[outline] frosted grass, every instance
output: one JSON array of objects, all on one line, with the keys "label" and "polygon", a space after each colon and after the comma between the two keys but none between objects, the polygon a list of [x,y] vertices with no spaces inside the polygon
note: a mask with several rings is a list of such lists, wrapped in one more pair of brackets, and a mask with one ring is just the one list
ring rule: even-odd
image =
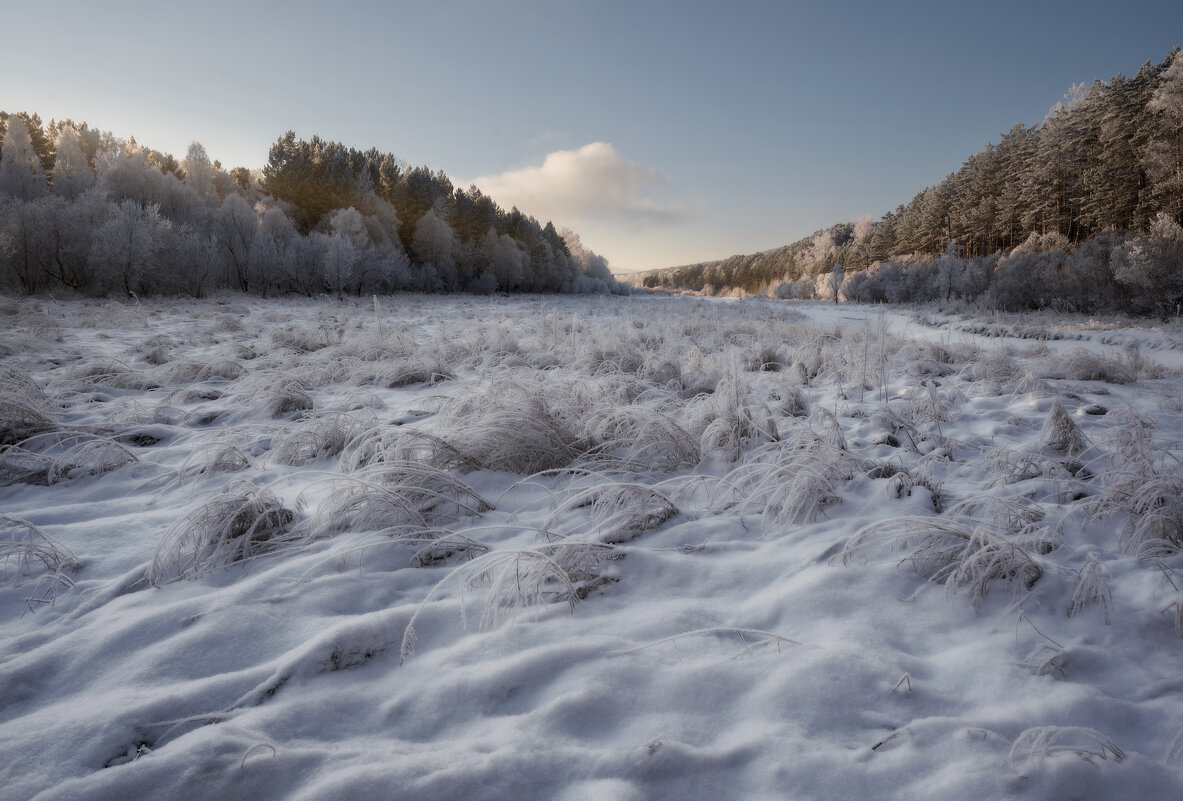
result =
[{"label": "frosted grass", "polygon": [[1171,331],[1042,314],[1035,323],[840,305],[665,298],[407,297],[377,306],[371,300],[57,301],[52,320],[29,299],[6,300],[0,377],[0,798],[467,798],[843,798],[1054,797],[1062,788],[1101,799],[1183,795],[1177,656],[1183,624],[1180,374],[1183,358]]}]

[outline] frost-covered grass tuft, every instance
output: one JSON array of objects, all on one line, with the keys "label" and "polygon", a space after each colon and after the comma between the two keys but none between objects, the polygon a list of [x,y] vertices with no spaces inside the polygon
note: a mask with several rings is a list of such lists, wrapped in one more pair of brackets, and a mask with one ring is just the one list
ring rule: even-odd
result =
[{"label": "frost-covered grass tuft", "polygon": [[274,348],[292,348],[306,352],[314,352],[340,343],[344,336],[344,328],[326,323],[316,328],[291,325],[272,331],[269,337]]},{"label": "frost-covered grass tuft", "polygon": [[920,576],[934,582],[945,584],[950,590],[960,587],[968,587],[974,607],[981,605],[994,582],[1005,582],[1012,594],[1027,593],[1043,575],[1043,570],[1031,554],[1001,532],[971,521],[960,521],[938,517],[905,517],[885,520],[863,527],[846,544],[841,553],[843,563],[874,560],[899,555],[901,563],[909,562]]},{"label": "frost-covered grass tuft", "polygon": [[687,428],[699,434],[700,448],[703,453],[718,453],[731,462],[737,462],[746,448],[759,443],[776,441],[779,436],[776,425],[767,406],[753,403],[749,387],[734,370],[729,376],[720,380],[714,393],[686,409]]},{"label": "frost-covered grass tuft", "polygon": [[306,388],[296,379],[281,375],[276,377],[259,387],[250,398],[253,406],[272,418],[288,417],[317,408],[316,402]]},{"label": "frost-covered grass tuft", "polygon": [[7,447],[0,452],[0,482],[50,485],[69,479],[101,475],[140,461],[139,457],[127,446],[111,438],[83,432],[69,433],[52,432],[27,438],[20,445]]},{"label": "frost-covered grass tuft", "polygon": [[644,470],[673,470],[694,466],[701,460],[700,441],[669,413],[642,405],[610,406],[598,412],[592,412],[585,427],[592,439],[598,443],[598,458],[617,456],[627,465]]},{"label": "frost-covered grass tuft", "polygon": [[1095,553],[1090,553],[1085,564],[1077,573],[1077,582],[1069,606],[1068,615],[1073,616],[1090,606],[1096,606],[1105,624],[1110,625],[1110,610],[1112,606],[1112,596],[1106,580],[1103,567]]},{"label": "frost-covered grass tuft", "polygon": [[1137,375],[1130,363],[1117,357],[1098,354],[1082,348],[1077,348],[1065,353],[1057,353],[1055,357],[1044,360],[1041,373],[1043,378],[1104,382],[1114,384],[1126,384],[1137,380]]},{"label": "frost-covered grass tuft", "polygon": [[61,590],[76,586],[68,574],[78,569],[82,565],[68,548],[52,539],[37,527],[23,520],[5,515],[0,515],[0,575],[9,572],[13,586],[21,584],[24,579],[36,576],[37,582],[31,592],[24,600],[26,612],[34,612],[38,606],[52,605]]},{"label": "frost-covered grass tuft", "polygon": [[463,395],[445,406],[440,415],[440,438],[448,447],[438,449],[433,461],[439,468],[464,470],[487,469],[526,474],[567,466],[591,449],[593,444],[582,432],[580,422],[593,400],[581,393],[581,387],[539,377],[531,377],[518,380],[500,380],[475,393]]},{"label": "frost-covered grass tuft", "polygon": [[[660,525],[678,513],[678,508],[670,498],[654,488],[636,483],[612,482],[591,487],[575,493],[556,506],[540,527],[541,535],[548,538],[555,537],[588,538],[611,544],[627,542]],[[587,509],[587,520],[559,530],[555,526],[567,513]]]},{"label": "frost-covered grass tuft", "polygon": [[228,381],[236,380],[246,374],[246,369],[236,361],[225,359],[217,359],[206,362],[190,360],[184,361],[170,361],[157,368],[153,374],[162,384],[171,385],[190,383],[201,383],[216,379]]},{"label": "frost-covered grass tuft", "polygon": [[78,435],[72,438],[82,440],[55,456],[54,464],[48,474],[48,480],[51,484],[67,478],[100,475],[140,461],[139,457],[130,449],[121,443],[105,437]]},{"label": "frost-covered grass tuft", "polygon": [[319,460],[341,454],[349,444],[374,428],[378,424],[373,418],[363,419],[344,413],[329,413],[315,416],[302,421],[286,433],[272,451],[272,458],[278,464],[293,466],[306,465]]},{"label": "frost-covered grass tuft", "polygon": [[1183,467],[1175,456],[1154,446],[1151,435],[1152,421],[1132,413],[1126,415],[1126,422],[1117,434],[1119,455],[1113,466],[1101,476],[1103,491],[1089,502],[1090,514],[1100,518],[1116,515],[1125,516],[1118,544],[1126,552],[1145,560],[1167,557],[1183,550]]},{"label": "frost-covered grass tuft", "polygon": [[20,483],[25,484],[46,486],[50,483],[49,474],[54,464],[53,459],[43,454],[28,450],[16,445],[11,445],[0,449],[0,486]]},{"label": "frost-covered grass tuft", "polygon": [[321,482],[325,495],[314,515],[312,529],[317,535],[347,531],[404,533],[432,529],[440,524],[489,511],[493,507],[470,486],[446,471],[420,461],[381,461],[361,470]]},{"label": "frost-covered grass tuft", "polygon": [[786,367],[786,357],[782,355],[778,346],[767,343],[762,343],[756,347],[753,353],[744,360],[744,369],[750,372],[758,372],[762,371],[773,372],[778,372]]},{"label": "frost-covered grass tuft", "polygon": [[164,491],[181,486],[202,477],[208,477],[224,473],[233,473],[247,470],[254,466],[252,461],[242,449],[232,442],[215,442],[196,446],[180,467],[157,480],[150,482],[148,486],[159,487]]},{"label": "frost-covered grass tuft", "polygon": [[1089,448],[1090,444],[1078,425],[1071,418],[1060,403],[1056,400],[1050,410],[1041,431],[1039,440],[1041,447],[1071,457],[1082,453]]},{"label": "frost-covered grass tuft", "polygon": [[157,587],[174,581],[198,578],[212,571],[251,559],[270,552],[291,539],[290,534],[295,512],[284,507],[278,497],[268,490],[239,481],[195,510],[176,524],[165,534],[147,571],[148,582]]},{"label": "frost-covered grass tuft", "polygon": [[967,362],[960,372],[960,378],[972,383],[982,394],[999,395],[1008,387],[1012,387],[1021,370],[1018,362],[1012,353],[1001,348],[980,351],[974,358]]},{"label": "frost-covered grass tuft", "polygon": [[416,623],[423,610],[440,589],[454,578],[458,580],[462,597],[482,587],[486,588],[480,619],[481,629],[495,626],[524,611],[552,603],[563,603],[572,609],[593,590],[604,583],[598,574],[599,565],[613,554],[613,547],[605,544],[566,540],[527,548],[494,550],[455,568],[437,583],[419,605],[405,628],[401,650],[402,661],[413,654],[418,638]]},{"label": "frost-covered grass tuft", "polygon": [[1057,538],[1044,526],[1039,525],[1046,519],[1046,513],[1038,506],[1022,498],[1011,498],[995,494],[971,496],[954,504],[947,510],[948,516],[987,522],[999,531],[1024,543],[1031,543],[1030,547],[1038,554],[1048,553],[1058,545]]},{"label": "frost-covered grass tuft", "polygon": [[0,515],[0,565],[16,579],[50,573],[74,570],[79,566],[78,560],[67,548],[49,537],[37,527],[23,520],[5,515]]},{"label": "frost-covered grass tuft", "polygon": [[824,514],[825,508],[841,501],[837,486],[851,479],[857,464],[843,449],[835,447],[808,428],[802,427],[782,442],[769,444],[750,454],[746,462],[736,467],[719,482],[722,492],[721,499],[714,504],[718,508],[738,507],[741,519],[747,515],[757,515],[766,534],[773,527],[814,522]]},{"label": "frost-covered grass tuft", "polygon": [[140,372],[117,360],[111,360],[101,363],[83,364],[69,372],[61,381],[60,386],[66,389],[80,390],[89,387],[102,387],[121,390],[144,391],[159,388],[159,383],[145,373]]},{"label": "frost-covered grass tuft", "polygon": [[49,399],[27,372],[14,367],[0,366],[0,446],[14,444],[34,435],[54,430],[58,427],[58,422],[50,411],[51,404]]},{"label": "frost-covered grass tuft", "polygon": [[1083,466],[1076,462],[1050,458],[1038,453],[1031,453],[1009,448],[983,448],[983,466],[987,474],[992,475],[994,479],[986,486],[993,487],[1004,484],[1013,484],[1034,479],[1042,479],[1052,483],[1069,481],[1079,473]]},{"label": "frost-covered grass tuft", "polygon": [[928,491],[933,511],[939,514],[943,511],[946,499],[940,483],[928,476],[916,474],[897,464],[887,463],[874,466],[867,471],[867,476],[872,479],[886,479],[888,483],[887,495],[898,498],[910,497],[915,489],[920,488]]},{"label": "frost-covered grass tuft", "polygon": [[378,371],[373,382],[388,388],[394,388],[408,386],[416,384],[434,384],[456,378],[456,373],[438,363],[414,362],[388,366]]},{"label": "frost-covered grass tuft", "polygon": [[808,394],[801,386],[786,384],[770,392],[770,399],[773,403],[774,410],[779,411],[781,415],[795,418],[806,417],[810,414],[810,403]]}]

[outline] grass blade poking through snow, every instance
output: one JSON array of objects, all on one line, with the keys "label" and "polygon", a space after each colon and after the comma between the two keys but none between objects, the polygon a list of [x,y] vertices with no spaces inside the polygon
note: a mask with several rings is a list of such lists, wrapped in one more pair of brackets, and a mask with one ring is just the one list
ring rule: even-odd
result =
[{"label": "grass blade poking through snow", "polygon": [[572,609],[594,589],[607,580],[598,575],[598,565],[613,552],[612,546],[598,543],[562,541],[529,548],[499,550],[487,553],[455,568],[435,584],[416,609],[405,629],[402,642],[400,664],[414,652],[417,639],[415,624],[423,610],[440,589],[454,577],[460,580],[462,617],[465,609],[464,595],[483,585],[488,585],[480,621],[481,628],[490,628],[514,616],[519,612],[554,602],[564,602]]},{"label": "grass blade poking through snow", "polygon": [[1085,564],[1077,573],[1077,583],[1069,606],[1068,615],[1073,616],[1088,606],[1096,604],[1106,625],[1110,624],[1109,610],[1112,605],[1112,597],[1104,573],[1104,569],[1095,553],[1090,553]]},{"label": "grass blade poking through snow", "polygon": [[1014,741],[1010,756],[1016,768],[1028,768],[1036,766],[1046,758],[1060,754],[1072,755],[1092,764],[1096,764],[1094,760],[1106,760],[1112,757],[1115,762],[1122,762],[1126,757],[1126,753],[1106,736],[1091,728],[1078,726],[1042,726],[1025,730]]}]

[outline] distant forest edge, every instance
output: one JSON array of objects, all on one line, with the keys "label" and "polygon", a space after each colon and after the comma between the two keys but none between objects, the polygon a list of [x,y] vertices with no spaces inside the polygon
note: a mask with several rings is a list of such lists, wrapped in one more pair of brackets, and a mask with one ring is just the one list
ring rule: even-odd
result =
[{"label": "distant forest edge", "polygon": [[889,302],[960,298],[1010,310],[1049,307],[1080,311],[1122,309],[1144,312],[1175,312],[1183,297],[1183,60],[1177,46],[1160,65],[1147,62],[1132,79],[1118,74],[1109,81],[1077,86],[1036,126],[1015,125],[1000,141],[969,157],[958,171],[878,219],[839,224],[772,251],[644,273],[629,279],[640,286],[718,294],[768,293],[783,298],[831,297],[835,265],[842,265],[840,296],[852,301]]},{"label": "distant forest edge", "polygon": [[456,189],[444,172],[405,165],[393,156],[373,149],[364,152],[315,137],[303,141],[290,131],[275,142],[261,173],[240,167],[227,170],[194,141],[183,160],[68,120],[43,123],[37,114],[0,112],[0,289],[28,293],[63,289],[90,295],[168,294],[200,297],[212,291],[232,290],[263,295],[369,294],[400,291],[617,292],[628,290],[613,279],[606,260],[582,246],[578,235],[541,223],[515,208],[507,212],[476,188]]}]

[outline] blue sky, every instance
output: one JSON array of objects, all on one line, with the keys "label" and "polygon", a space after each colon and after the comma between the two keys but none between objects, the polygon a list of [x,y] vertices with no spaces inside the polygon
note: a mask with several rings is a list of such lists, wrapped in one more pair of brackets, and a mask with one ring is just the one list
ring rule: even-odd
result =
[{"label": "blue sky", "polygon": [[1147,60],[1158,62],[1183,38],[1183,2],[1103,2],[700,2],[479,0],[395,2],[334,2],[81,3],[69,1],[49,4],[19,3],[0,12],[6,30],[30,33],[6,38],[0,70],[0,109],[38,111],[44,118],[70,116],[181,157],[193,139],[228,166],[262,167],[271,143],[288,129],[394,153],[407,162],[444,170],[460,185],[476,182],[501,202],[575,230],[617,269],[640,269],[704,260],[786,244],[834,222],[881,214],[938,181],[1016,122],[1038,123],[1073,84],[1135,71]]}]

